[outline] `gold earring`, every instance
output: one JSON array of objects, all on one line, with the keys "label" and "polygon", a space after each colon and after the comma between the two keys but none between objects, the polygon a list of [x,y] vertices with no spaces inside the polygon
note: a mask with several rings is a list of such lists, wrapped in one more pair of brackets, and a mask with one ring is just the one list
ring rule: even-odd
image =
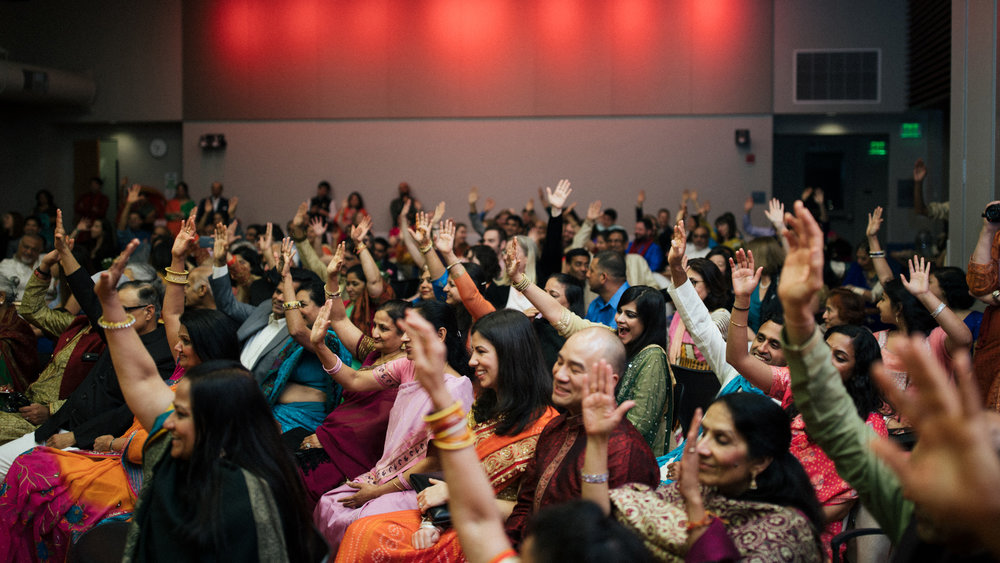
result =
[{"label": "gold earring", "polygon": [[751,473],[751,479],[749,487],[750,490],[755,490],[758,488],[757,483],[755,478],[755,474]]}]

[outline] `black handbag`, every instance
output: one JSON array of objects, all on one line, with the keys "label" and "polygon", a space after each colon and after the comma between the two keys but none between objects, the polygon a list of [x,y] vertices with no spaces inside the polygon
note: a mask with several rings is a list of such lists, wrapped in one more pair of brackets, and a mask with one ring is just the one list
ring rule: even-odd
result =
[{"label": "black handbag", "polygon": [[[424,518],[430,519],[433,524],[438,527],[445,528],[451,527],[451,518],[449,508],[447,504],[430,508],[424,513]],[[416,473],[409,475],[408,479],[414,491],[418,493],[434,484],[430,482],[432,478],[443,482],[443,474],[439,472],[434,473]]]},{"label": "black handbag", "polygon": [[9,392],[0,392],[0,412],[14,413],[18,413],[20,408],[31,405],[31,401],[21,393],[16,391],[11,391]]}]

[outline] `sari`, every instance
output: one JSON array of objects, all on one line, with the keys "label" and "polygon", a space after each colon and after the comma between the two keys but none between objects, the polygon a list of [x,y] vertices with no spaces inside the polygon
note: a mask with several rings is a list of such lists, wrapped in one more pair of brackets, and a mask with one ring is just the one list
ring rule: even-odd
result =
[{"label": "sari", "polygon": [[[706,487],[702,487],[704,508],[717,515],[712,527],[688,550],[687,516],[683,498],[676,485],[661,486],[654,490],[643,484],[634,483],[610,491],[612,517],[638,535],[657,560],[678,562],[685,561],[737,560],[744,561],[794,561],[819,562],[823,558],[809,519],[793,508],[761,502],[730,499]],[[698,554],[716,554],[704,558]]]},{"label": "sari", "polygon": [[[122,452],[67,451],[43,446],[33,448],[15,460],[0,491],[0,552],[9,553],[12,561],[65,561],[70,546],[85,532],[107,519],[130,519],[142,482],[142,451],[148,435],[137,419],[123,435],[129,439]],[[185,370],[177,366],[170,382],[172,390]]]},{"label": "sari", "polygon": [[[413,361],[402,358],[374,368],[375,379],[384,387],[398,387],[396,399],[390,412],[382,457],[371,470],[355,477],[352,481],[373,485],[382,485],[398,477],[406,487],[404,472],[426,457],[430,436],[422,417],[433,410],[430,398],[414,377]],[[336,551],[349,525],[357,519],[371,515],[417,508],[416,493],[411,489],[386,494],[368,501],[359,508],[346,508],[340,501],[355,494],[357,490],[346,483],[322,495],[314,511],[314,519],[320,532],[328,542],[331,552]],[[452,395],[464,404],[472,405],[472,383],[467,377],[458,377],[446,374],[445,383]]]},{"label": "sari", "polygon": [[[465,559],[454,528],[443,531],[438,541],[431,548],[419,550],[412,546],[412,535],[420,528],[421,514],[419,510],[406,510],[361,518],[349,527],[337,555],[337,561],[347,562],[358,561],[386,562],[391,561],[410,562],[461,561]],[[539,433],[558,413],[550,406],[542,415],[518,434],[511,436],[501,436],[494,433],[499,420],[492,420],[477,424],[470,411],[469,422],[475,433],[475,449],[496,496],[502,500],[515,501],[521,478],[534,455]]]}]

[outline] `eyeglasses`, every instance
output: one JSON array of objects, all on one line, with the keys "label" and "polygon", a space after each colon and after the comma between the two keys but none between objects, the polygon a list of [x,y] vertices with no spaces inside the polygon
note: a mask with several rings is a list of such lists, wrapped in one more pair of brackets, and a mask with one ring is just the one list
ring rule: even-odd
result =
[{"label": "eyeglasses", "polygon": [[692,238],[703,239],[707,239],[709,235],[705,234],[698,234],[696,233],[692,235]]},{"label": "eyeglasses", "polygon": [[123,307],[126,312],[129,312],[133,310],[144,308],[150,306],[148,305],[137,305],[135,306],[127,306]]}]

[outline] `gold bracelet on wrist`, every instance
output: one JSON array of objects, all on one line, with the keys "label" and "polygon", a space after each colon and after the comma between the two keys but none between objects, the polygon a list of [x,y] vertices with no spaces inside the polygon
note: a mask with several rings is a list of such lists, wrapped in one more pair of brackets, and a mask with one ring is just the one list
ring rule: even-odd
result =
[{"label": "gold bracelet on wrist", "polygon": [[103,315],[99,317],[97,323],[100,328],[110,331],[124,329],[132,327],[136,323],[136,318],[130,314],[126,314],[126,319],[123,321],[115,322],[107,321]]},{"label": "gold bracelet on wrist", "polygon": [[355,243],[355,251],[358,253],[367,249],[367,246],[363,243]]},{"label": "gold bracelet on wrist", "polygon": [[331,299],[340,297],[342,292],[339,290],[336,292],[331,292],[324,287],[324,291],[326,298]]},{"label": "gold bracelet on wrist", "polygon": [[531,281],[526,276],[522,276],[521,280],[513,284],[514,289],[522,293],[531,285]]},{"label": "gold bracelet on wrist", "polygon": [[418,248],[421,254],[425,254],[432,250],[434,244],[428,243],[426,246]]},{"label": "gold bracelet on wrist", "polygon": [[745,324],[740,324],[731,319],[730,320],[730,324],[737,327],[742,328],[747,328],[747,325]]},{"label": "gold bracelet on wrist", "polygon": [[433,423],[442,419],[455,412],[461,413],[462,404],[461,401],[456,400],[453,404],[438,411],[424,416],[424,421],[427,423]]},{"label": "gold bracelet on wrist", "polygon": [[164,281],[172,284],[181,285],[186,285],[189,283],[187,274],[182,275],[178,273],[171,271],[167,268],[164,277]]},{"label": "gold bracelet on wrist", "polygon": [[296,300],[294,301],[287,301],[282,304],[283,309],[287,311],[289,310],[300,309],[303,305],[302,301]]},{"label": "gold bracelet on wrist", "polygon": [[165,270],[165,272],[169,274],[173,274],[179,276],[188,276],[190,273],[190,271],[185,269],[184,271],[175,271],[168,267],[167,267],[163,269]]}]

